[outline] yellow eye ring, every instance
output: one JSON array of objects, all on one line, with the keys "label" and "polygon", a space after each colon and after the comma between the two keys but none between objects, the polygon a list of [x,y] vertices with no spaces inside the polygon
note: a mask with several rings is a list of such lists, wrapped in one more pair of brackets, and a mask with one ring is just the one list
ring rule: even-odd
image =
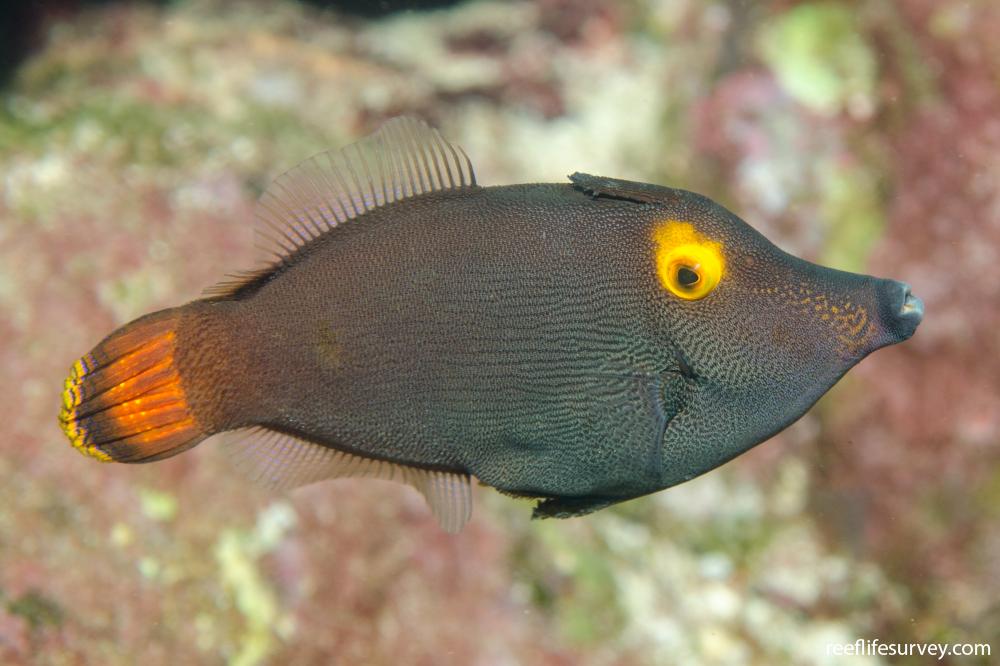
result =
[{"label": "yellow eye ring", "polygon": [[698,300],[705,297],[715,289],[722,277],[723,263],[719,251],[710,244],[682,244],[657,255],[657,269],[660,282],[673,294],[684,300]]}]

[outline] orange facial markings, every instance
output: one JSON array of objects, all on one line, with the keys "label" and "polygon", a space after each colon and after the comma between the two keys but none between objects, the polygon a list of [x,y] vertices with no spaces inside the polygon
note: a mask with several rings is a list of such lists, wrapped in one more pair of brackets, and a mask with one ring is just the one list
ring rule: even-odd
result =
[{"label": "orange facial markings", "polygon": [[857,306],[848,301],[838,306],[830,306],[828,312],[824,309],[821,320],[829,323],[835,333],[839,348],[842,353],[849,355],[856,354],[866,346],[876,334],[875,326],[870,321],[867,309],[862,306]]},{"label": "orange facial markings", "polygon": [[854,304],[851,300],[837,301],[835,306],[831,304],[832,298],[823,292],[816,292],[806,284],[789,285],[782,289],[768,288],[761,290],[767,293],[777,294],[785,303],[799,310],[802,314],[814,317],[830,332],[832,339],[836,342],[838,353],[851,357],[863,352],[878,334],[877,327],[870,317],[868,310],[865,306]]}]

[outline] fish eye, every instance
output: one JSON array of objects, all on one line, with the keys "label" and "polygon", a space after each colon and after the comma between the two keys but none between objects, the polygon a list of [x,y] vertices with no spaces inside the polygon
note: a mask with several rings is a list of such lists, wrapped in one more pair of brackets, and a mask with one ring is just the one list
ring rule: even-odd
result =
[{"label": "fish eye", "polygon": [[679,298],[691,301],[702,299],[714,290],[725,274],[725,257],[722,243],[697,230],[691,223],[682,220],[668,219],[656,224],[651,232],[654,245],[653,259],[660,286]]},{"label": "fish eye", "polygon": [[658,271],[661,283],[673,294],[684,300],[699,300],[713,291],[721,279],[723,266],[721,256],[715,243],[690,243],[678,246],[660,253],[658,257]]},{"label": "fish eye", "polygon": [[681,265],[677,267],[677,274],[676,279],[679,285],[684,288],[691,288],[697,284],[700,281],[701,277],[697,271],[701,267],[692,267]]}]

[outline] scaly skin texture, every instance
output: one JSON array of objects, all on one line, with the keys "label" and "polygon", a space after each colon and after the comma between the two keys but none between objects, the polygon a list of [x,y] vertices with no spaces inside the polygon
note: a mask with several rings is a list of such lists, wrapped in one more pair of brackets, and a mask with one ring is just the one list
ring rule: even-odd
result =
[{"label": "scaly skin texture", "polygon": [[[286,266],[240,290],[235,301],[197,302],[188,322],[179,363],[197,413],[221,430],[258,424],[333,447],[416,466],[468,472],[504,492],[550,498],[542,513],[557,515],[581,513],[683,482],[732,458],[792,423],[856,362],[875,349],[910,337],[920,318],[901,313],[908,291],[901,283],[824,268],[787,255],[737,217],[705,198],[682,190],[594,178],[582,186],[548,184],[477,188],[432,193],[376,209],[336,228],[292,256]],[[664,288],[657,270],[657,252],[670,225],[686,225],[723,253],[725,269],[717,287],[701,300],[682,300]]]}]

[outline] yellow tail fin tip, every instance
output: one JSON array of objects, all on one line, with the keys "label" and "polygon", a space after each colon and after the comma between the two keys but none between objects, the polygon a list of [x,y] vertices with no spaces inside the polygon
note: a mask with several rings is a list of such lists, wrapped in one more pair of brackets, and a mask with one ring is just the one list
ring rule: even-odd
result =
[{"label": "yellow tail fin tip", "polygon": [[70,441],[73,447],[85,455],[96,459],[102,462],[110,462],[112,458],[94,446],[86,444],[86,435],[85,431],[79,424],[76,419],[75,412],[72,405],[67,405],[67,399],[64,392],[64,408],[60,414],[60,425],[64,433]]}]

